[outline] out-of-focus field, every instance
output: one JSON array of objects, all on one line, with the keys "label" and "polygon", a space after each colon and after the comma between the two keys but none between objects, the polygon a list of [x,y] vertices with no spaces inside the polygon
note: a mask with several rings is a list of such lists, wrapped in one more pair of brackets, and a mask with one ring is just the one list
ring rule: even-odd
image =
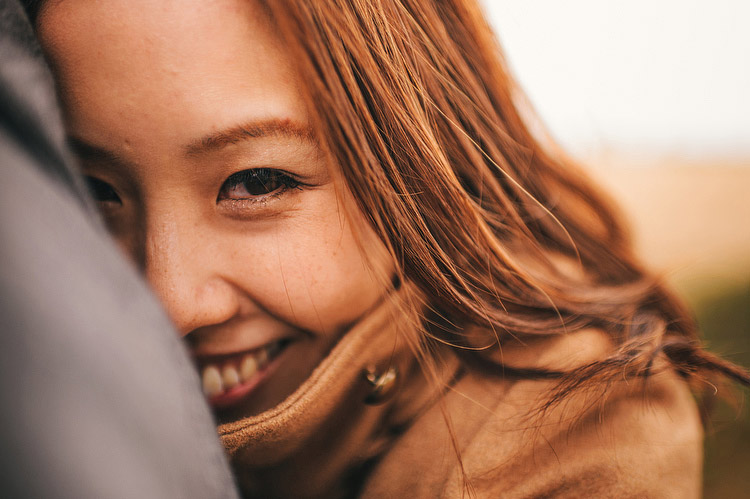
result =
[{"label": "out-of-focus field", "polygon": [[[588,171],[620,204],[633,230],[634,241],[642,257],[656,272],[662,272],[691,306],[698,320],[710,349],[737,363],[750,367],[750,161],[689,162],[676,160],[649,161],[606,158],[603,162],[600,157]],[[704,494],[707,499],[750,497],[750,403],[748,390],[738,390],[739,410],[725,406],[716,408],[706,441],[706,457],[704,475]]]}]

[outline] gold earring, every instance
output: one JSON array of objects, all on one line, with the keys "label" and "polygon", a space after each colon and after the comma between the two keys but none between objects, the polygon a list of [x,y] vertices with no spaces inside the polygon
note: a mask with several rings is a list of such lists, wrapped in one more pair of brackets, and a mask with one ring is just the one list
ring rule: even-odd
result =
[{"label": "gold earring", "polygon": [[370,392],[366,397],[364,402],[369,405],[377,405],[386,401],[395,393],[398,379],[398,371],[395,366],[391,366],[382,374],[377,374],[374,368],[369,368],[365,373],[365,377],[371,388]]}]

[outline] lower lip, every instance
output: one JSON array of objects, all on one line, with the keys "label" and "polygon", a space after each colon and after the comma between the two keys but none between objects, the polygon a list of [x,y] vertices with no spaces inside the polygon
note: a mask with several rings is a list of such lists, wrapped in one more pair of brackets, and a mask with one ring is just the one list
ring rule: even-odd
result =
[{"label": "lower lip", "polygon": [[275,371],[284,352],[283,350],[261,370],[259,370],[247,383],[241,383],[226,391],[208,398],[208,402],[210,406],[216,409],[224,409],[229,408],[237,404],[246,398]]}]

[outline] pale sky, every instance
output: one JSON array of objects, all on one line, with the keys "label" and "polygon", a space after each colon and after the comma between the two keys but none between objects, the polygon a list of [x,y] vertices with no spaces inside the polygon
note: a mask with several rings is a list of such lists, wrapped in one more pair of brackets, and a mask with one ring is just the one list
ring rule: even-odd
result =
[{"label": "pale sky", "polygon": [[502,43],[513,72],[555,139],[575,153],[588,153],[599,149],[648,150],[658,154],[677,154],[687,156],[750,156],[750,0],[483,0],[486,12]]}]

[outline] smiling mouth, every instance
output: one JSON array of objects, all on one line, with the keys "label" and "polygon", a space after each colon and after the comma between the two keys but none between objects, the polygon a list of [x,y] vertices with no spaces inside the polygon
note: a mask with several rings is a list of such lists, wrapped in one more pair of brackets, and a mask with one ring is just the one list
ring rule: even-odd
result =
[{"label": "smiling mouth", "polygon": [[236,404],[247,397],[268,376],[274,365],[274,361],[291,341],[284,339],[269,344],[254,350],[225,355],[197,359],[200,368],[203,391],[210,405],[215,408],[220,409],[227,408]]}]

